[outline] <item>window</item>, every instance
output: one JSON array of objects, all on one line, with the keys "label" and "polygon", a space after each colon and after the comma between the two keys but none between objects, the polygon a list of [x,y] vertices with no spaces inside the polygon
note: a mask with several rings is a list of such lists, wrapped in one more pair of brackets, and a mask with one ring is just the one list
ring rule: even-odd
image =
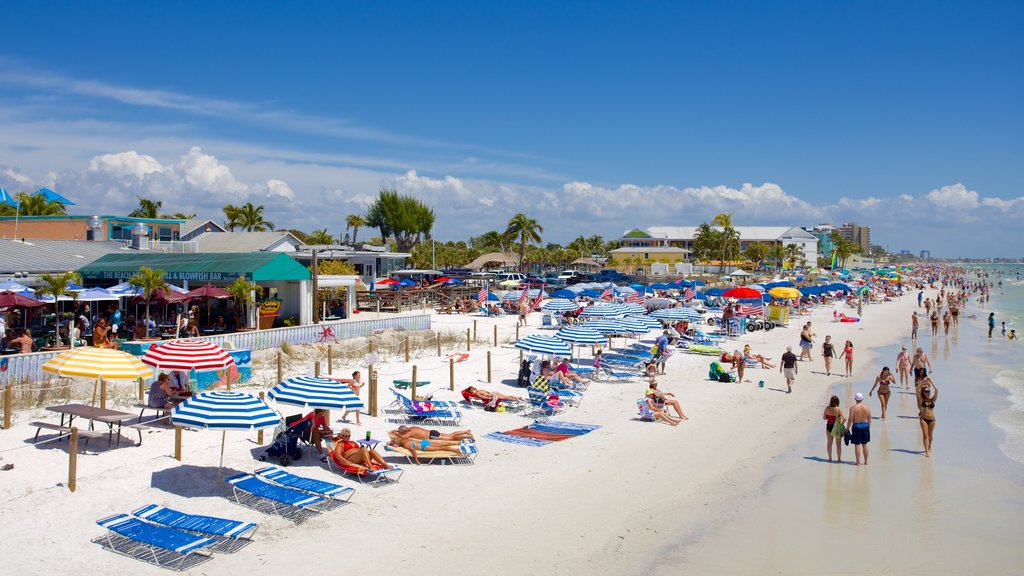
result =
[{"label": "window", "polygon": [[112,224],[111,227],[110,240],[131,240],[131,234],[132,224]]},{"label": "window", "polygon": [[173,240],[173,228],[170,226],[158,226],[158,241],[169,241]]}]

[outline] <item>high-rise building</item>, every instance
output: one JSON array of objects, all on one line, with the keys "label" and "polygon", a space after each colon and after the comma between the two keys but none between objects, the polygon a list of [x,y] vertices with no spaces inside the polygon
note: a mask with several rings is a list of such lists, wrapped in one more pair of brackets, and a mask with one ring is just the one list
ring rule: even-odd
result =
[{"label": "high-rise building", "polygon": [[854,223],[844,223],[839,227],[842,237],[846,240],[860,247],[862,254],[868,254],[871,246],[870,237],[870,227],[866,226],[861,226]]},{"label": "high-rise building", "polygon": [[930,250],[921,250],[920,253],[920,259],[925,260],[930,259]]}]

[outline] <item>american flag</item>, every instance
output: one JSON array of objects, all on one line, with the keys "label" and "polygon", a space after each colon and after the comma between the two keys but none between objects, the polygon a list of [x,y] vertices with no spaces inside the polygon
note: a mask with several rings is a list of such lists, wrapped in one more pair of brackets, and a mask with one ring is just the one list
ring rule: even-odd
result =
[{"label": "american flag", "polygon": [[487,282],[484,282],[479,292],[478,291],[477,299],[480,306],[482,306],[486,303],[488,296],[488,286]]},{"label": "american flag", "polygon": [[521,292],[517,301],[517,306],[522,304],[527,299],[529,290],[524,288]]},{"label": "american flag", "polygon": [[764,310],[763,304],[759,304],[757,305],[741,305],[739,309],[739,314],[745,316],[759,316],[763,314]]},{"label": "american flag", "polygon": [[644,298],[637,292],[635,292],[630,294],[625,298],[625,302],[629,303],[638,304],[643,304]]},{"label": "american flag", "polygon": [[614,291],[612,287],[607,288],[600,294],[599,299],[604,300],[614,300]]},{"label": "american flag", "polygon": [[683,293],[683,297],[684,301],[688,301],[693,299],[696,295],[696,291],[692,288],[686,288]]},{"label": "american flag", "polygon": [[534,311],[540,309],[541,304],[544,292],[539,289],[538,294],[536,299],[533,303],[531,307]]}]

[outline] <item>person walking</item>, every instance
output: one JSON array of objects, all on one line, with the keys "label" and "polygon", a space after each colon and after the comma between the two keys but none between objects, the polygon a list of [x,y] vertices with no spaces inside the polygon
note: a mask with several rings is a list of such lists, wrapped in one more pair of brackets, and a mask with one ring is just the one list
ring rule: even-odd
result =
[{"label": "person walking", "polygon": [[910,355],[906,346],[902,346],[901,350],[898,354],[896,358],[897,369],[899,374],[899,379],[901,388],[909,388],[910,371],[911,365]]},{"label": "person walking", "polygon": [[823,414],[823,418],[826,422],[826,446],[829,462],[832,462],[833,444],[835,445],[837,460],[841,463],[842,440],[847,429],[845,425],[845,417],[841,408],[838,396],[832,395],[829,405],[825,407]]},{"label": "person walking", "polygon": [[860,466],[862,458],[864,465],[868,465],[868,459],[869,453],[868,444],[870,441],[870,427],[871,413],[869,408],[862,403],[864,398],[862,393],[855,393],[855,405],[850,408],[849,415],[851,438],[851,443],[854,444],[855,454],[855,464]]},{"label": "person walking", "polygon": [[780,372],[784,373],[787,385],[787,393],[792,393],[792,385],[798,372],[797,364],[798,360],[797,356],[792,351],[792,346],[787,346],[786,351],[782,356],[780,367]]},{"label": "person walking", "polygon": [[912,312],[912,332],[911,336],[912,340],[916,340],[917,338],[919,323],[917,311]]},{"label": "person walking", "polygon": [[813,347],[813,334],[811,331],[811,322],[807,322],[802,328],[800,336],[800,345],[801,351],[799,359],[804,360],[811,361],[811,351]]},{"label": "person walking", "polygon": [[995,324],[994,312],[989,314],[988,321],[988,338],[992,339],[992,334]]},{"label": "person walking", "polygon": [[845,366],[846,372],[845,376],[850,377],[852,376],[853,355],[853,345],[851,340],[847,340],[844,346],[843,352],[841,353],[840,358],[845,360]]},{"label": "person walking", "polygon": [[834,346],[831,341],[831,336],[827,335],[823,343],[822,352],[826,369],[826,375],[830,377],[831,371],[831,367],[832,361],[835,357]]},{"label": "person walking", "polygon": [[920,382],[916,392],[917,400],[919,411],[919,420],[922,432],[922,439],[925,453],[925,457],[930,457],[935,424],[935,416],[934,411],[935,405],[938,395],[937,387],[930,377],[926,377]]},{"label": "person walking", "polygon": [[895,384],[895,380],[888,367],[883,367],[881,373],[877,376],[873,385],[869,393],[869,398],[873,393],[877,386],[878,389],[878,397],[880,401],[881,409],[881,419],[885,420],[886,416],[887,406],[891,393],[888,385]]}]

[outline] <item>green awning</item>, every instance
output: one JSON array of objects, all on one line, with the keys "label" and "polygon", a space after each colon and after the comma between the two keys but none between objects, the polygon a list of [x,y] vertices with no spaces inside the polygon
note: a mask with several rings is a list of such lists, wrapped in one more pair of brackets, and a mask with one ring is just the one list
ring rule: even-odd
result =
[{"label": "green awning", "polygon": [[170,254],[164,253],[138,252],[127,254],[108,254],[80,269],[83,279],[125,280],[136,274],[141,266],[163,270],[167,281],[211,282],[231,282],[240,277],[245,277],[255,282],[268,281],[294,281],[311,279],[311,272],[287,254],[270,252]]}]

